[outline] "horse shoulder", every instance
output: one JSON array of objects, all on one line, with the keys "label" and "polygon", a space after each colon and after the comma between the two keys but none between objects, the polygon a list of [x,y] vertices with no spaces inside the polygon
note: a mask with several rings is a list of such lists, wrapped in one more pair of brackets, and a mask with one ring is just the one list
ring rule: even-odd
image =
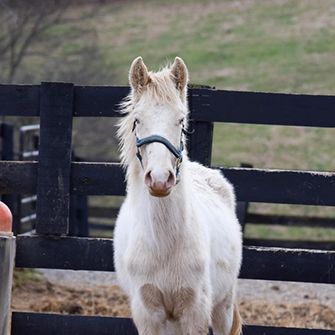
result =
[{"label": "horse shoulder", "polygon": [[205,184],[202,186],[207,186],[216,193],[220,195],[224,201],[231,209],[235,210],[236,204],[236,199],[234,189],[231,183],[223,176],[219,170],[212,169],[195,162],[190,162],[190,168],[191,174],[198,184]]}]

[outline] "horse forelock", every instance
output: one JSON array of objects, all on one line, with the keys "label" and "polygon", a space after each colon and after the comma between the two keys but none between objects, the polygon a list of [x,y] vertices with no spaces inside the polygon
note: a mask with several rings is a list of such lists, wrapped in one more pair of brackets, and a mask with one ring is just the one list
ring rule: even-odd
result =
[{"label": "horse forelock", "polygon": [[150,83],[147,85],[146,90],[147,98],[153,100],[158,101],[162,103],[171,104],[175,106],[185,103],[184,98],[180,95],[180,91],[177,89],[171,73],[170,68],[167,67],[156,73],[152,72],[148,72],[151,79]]}]

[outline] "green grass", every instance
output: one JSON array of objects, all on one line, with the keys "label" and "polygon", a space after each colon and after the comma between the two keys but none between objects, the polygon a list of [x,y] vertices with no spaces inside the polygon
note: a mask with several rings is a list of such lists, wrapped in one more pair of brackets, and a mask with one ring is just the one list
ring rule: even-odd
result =
[{"label": "green grass", "polygon": [[[125,84],[129,62],[138,55],[142,55],[151,67],[156,68],[166,60],[178,54],[188,62],[193,82],[210,84],[222,88],[261,90],[315,93],[321,91],[331,93],[335,85],[335,77],[328,75],[326,79],[328,86],[324,85],[326,71],[334,70],[335,31],[326,26],[334,10],[334,4],[330,1],[323,1],[321,6],[311,2],[289,1],[284,4],[280,0],[268,3],[254,1],[251,5],[241,5],[248,8],[240,8],[227,1],[212,1],[209,6],[200,1],[182,3],[176,2],[156,1],[154,2],[135,2],[126,6],[115,14],[111,11],[102,16],[101,23],[97,29],[102,42],[105,55],[110,61],[111,66],[117,66],[117,75]],[[325,62],[312,56],[316,53],[321,57],[329,57],[331,61]],[[306,85],[306,76],[316,84],[314,89]],[[227,71],[231,69],[231,74],[226,76]],[[320,22],[322,16],[325,23]]]},{"label": "green grass", "polygon": [[33,269],[22,269],[16,268],[14,269],[13,278],[13,288],[19,288],[25,286],[28,282],[32,282],[32,281],[36,282],[41,280],[41,275]]},{"label": "green grass", "polygon": [[[335,13],[335,3],[331,0],[325,0],[321,2],[290,0],[276,0],[269,2],[252,1],[239,3],[219,0],[206,2],[197,1],[135,1],[122,4],[106,4],[90,19],[81,22],[51,27],[41,41],[47,45],[46,40],[60,38],[58,45],[54,45],[52,53],[63,60],[62,66],[66,67],[68,57],[77,53],[83,45],[94,43],[101,52],[98,61],[101,66],[96,69],[100,76],[93,80],[100,84],[114,82],[121,84],[127,84],[127,74],[131,60],[141,54],[150,68],[156,69],[167,61],[171,61],[175,55],[179,55],[185,59],[190,69],[192,82],[214,85],[219,88],[314,93],[334,93],[335,78],[332,74],[335,68],[335,26],[333,18]],[[36,43],[35,49],[43,49],[43,44]],[[41,74],[37,72],[34,80],[38,81]],[[29,65],[32,58],[27,57],[25,64]],[[70,41],[66,36],[74,36]],[[40,63],[46,62],[44,56]],[[80,7],[72,10],[80,11]],[[82,35],[75,34],[82,31]]]},{"label": "green grass", "polygon": [[[45,79],[45,71],[49,64],[58,66],[47,74],[49,80],[70,80],[92,84],[127,84],[127,75],[130,63],[136,56],[141,55],[149,68],[155,70],[178,55],[184,58],[189,68],[192,83],[215,86],[220,89],[319,94],[335,94],[335,3],[331,0],[314,1],[308,0],[238,1],[173,1],[137,1],[113,4],[107,4],[81,27],[79,23],[50,29],[43,40],[64,36],[63,42],[53,48],[49,61],[33,56],[26,59],[22,72],[35,83]],[[214,133],[213,164],[237,166],[242,162],[247,162],[261,168],[273,168],[319,170],[334,170],[334,129],[323,129],[225,124],[216,124]],[[288,211],[311,215],[335,215],[335,210],[313,207],[289,206],[277,207],[273,204],[272,209],[275,213]],[[85,29],[83,36],[73,40],[67,38],[72,29]],[[93,56],[84,59],[86,43],[98,51]],[[101,143],[100,153],[109,158],[112,146]],[[85,130],[85,141],[95,138],[98,132]],[[107,138],[111,127],[100,127],[98,133]],[[88,62],[84,68],[76,67],[82,59]],[[265,205],[252,205],[252,209],[262,210]],[[259,234],[270,235],[267,230],[258,228]],[[38,45],[38,49],[43,49],[43,45]]]},{"label": "green grass", "polygon": [[287,227],[276,225],[260,225],[248,224],[246,226],[245,235],[249,238],[263,238],[281,240],[293,240],[322,241],[335,241],[335,230],[331,228],[317,228],[295,227]]}]

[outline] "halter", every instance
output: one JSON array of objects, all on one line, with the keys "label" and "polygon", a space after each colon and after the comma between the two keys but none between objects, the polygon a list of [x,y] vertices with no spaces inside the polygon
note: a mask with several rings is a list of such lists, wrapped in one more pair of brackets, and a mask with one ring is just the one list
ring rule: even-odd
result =
[{"label": "halter", "polygon": [[[183,128],[182,129],[180,139],[180,143],[179,148],[176,148],[169,140],[162,136],[158,135],[153,135],[145,137],[141,139],[137,137],[136,133],[135,132],[136,142],[137,151],[136,155],[139,160],[142,167],[143,168],[142,156],[140,152],[140,147],[141,147],[148,144],[157,142],[163,144],[176,158],[176,176],[178,180],[178,178],[180,170],[180,168],[183,158],[183,153],[184,147],[182,139],[182,134],[190,134],[193,132],[189,132]],[[136,127],[136,122],[134,122],[132,130],[132,132],[134,132]]]}]

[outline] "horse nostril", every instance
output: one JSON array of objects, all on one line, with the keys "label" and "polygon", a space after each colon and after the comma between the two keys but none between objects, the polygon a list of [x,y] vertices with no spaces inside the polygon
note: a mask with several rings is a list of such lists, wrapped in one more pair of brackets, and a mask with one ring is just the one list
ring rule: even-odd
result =
[{"label": "horse nostril", "polygon": [[173,172],[169,171],[169,176],[166,182],[166,186],[169,188],[173,186],[174,186],[175,182],[175,176]]},{"label": "horse nostril", "polygon": [[146,185],[149,186],[151,186],[152,182],[151,171],[150,169],[145,175],[145,176],[144,180]]}]

